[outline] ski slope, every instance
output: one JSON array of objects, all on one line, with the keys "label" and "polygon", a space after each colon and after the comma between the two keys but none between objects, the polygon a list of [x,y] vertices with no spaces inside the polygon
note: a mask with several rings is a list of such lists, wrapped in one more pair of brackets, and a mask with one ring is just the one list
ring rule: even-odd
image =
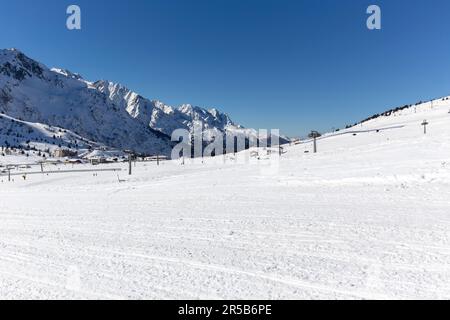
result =
[{"label": "ski slope", "polygon": [[[9,299],[252,299],[450,299],[450,106],[447,101],[436,100],[433,106],[426,104],[367,122],[342,132],[326,135],[318,141],[319,154],[313,154],[310,141],[288,147],[277,165],[268,161],[264,150],[259,150],[261,160],[252,159],[249,163],[234,162],[233,157],[198,160],[181,165],[176,161],[161,163],[137,163],[132,177],[126,176],[126,164],[118,164],[125,170],[118,175],[110,172],[43,175],[16,176],[13,183],[0,176],[0,298]],[[424,136],[421,122],[428,119],[428,134]]]}]

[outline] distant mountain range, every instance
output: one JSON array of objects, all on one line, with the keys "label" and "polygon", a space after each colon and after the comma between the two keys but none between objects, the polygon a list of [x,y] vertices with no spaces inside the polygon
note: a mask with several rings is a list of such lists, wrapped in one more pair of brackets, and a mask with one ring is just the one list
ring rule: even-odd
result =
[{"label": "distant mountain range", "polygon": [[246,129],[234,123],[228,115],[215,109],[208,110],[187,104],[176,108],[167,105],[160,101],[150,100],[119,84],[108,81],[89,82],[80,75],[63,69],[49,68],[15,49],[0,50],[0,147],[25,146],[41,151],[58,146],[72,149],[93,148],[100,147],[105,149],[130,150],[141,153],[170,155],[173,144],[169,139],[174,129],[191,129],[200,122],[204,131],[204,138],[207,143],[218,132],[222,133],[231,132],[238,135],[249,135],[256,134],[256,130]]}]

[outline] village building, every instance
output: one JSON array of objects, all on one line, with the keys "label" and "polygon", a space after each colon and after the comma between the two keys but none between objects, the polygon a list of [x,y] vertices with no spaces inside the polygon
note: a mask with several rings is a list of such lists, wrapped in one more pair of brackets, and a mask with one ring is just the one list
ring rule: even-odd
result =
[{"label": "village building", "polygon": [[79,154],[75,151],[72,151],[68,149],[57,148],[53,153],[53,157],[58,158],[71,157],[75,157]]}]

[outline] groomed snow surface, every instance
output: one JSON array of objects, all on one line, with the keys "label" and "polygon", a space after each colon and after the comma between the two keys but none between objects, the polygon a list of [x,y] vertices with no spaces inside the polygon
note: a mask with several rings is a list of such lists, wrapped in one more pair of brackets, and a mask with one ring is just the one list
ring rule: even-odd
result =
[{"label": "groomed snow surface", "polygon": [[[9,299],[204,299],[450,299],[450,118],[448,101],[408,109],[387,117],[383,117],[318,141],[319,154],[304,153],[313,149],[311,143],[287,146],[278,166],[271,166],[260,149],[261,160],[253,160],[248,163],[235,163],[229,155],[225,164],[209,159],[193,163],[167,162],[158,167],[155,163],[137,163],[132,177],[126,175],[126,164],[96,166],[100,168],[120,167],[125,170],[118,174],[110,172],[38,175],[14,176],[14,183],[1,176],[0,194],[0,298]],[[424,136],[421,121],[428,119],[428,134]],[[60,165],[60,170],[73,168]]]}]

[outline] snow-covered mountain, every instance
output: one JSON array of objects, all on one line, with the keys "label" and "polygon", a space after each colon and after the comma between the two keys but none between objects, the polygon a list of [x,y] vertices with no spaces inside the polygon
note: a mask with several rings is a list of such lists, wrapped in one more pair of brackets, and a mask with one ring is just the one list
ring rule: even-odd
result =
[{"label": "snow-covered mountain", "polygon": [[122,85],[106,81],[89,82],[80,75],[64,69],[55,68],[51,69],[15,49],[0,50],[0,112],[20,122],[37,123],[58,127],[74,133],[87,140],[112,148],[121,149],[131,149],[137,152],[152,154],[156,153],[169,155],[172,145],[169,137],[175,129],[186,129],[192,131],[195,126],[201,125],[204,131],[204,138],[207,142],[212,140],[215,133],[233,132],[238,135],[257,134],[254,130],[246,129],[234,123],[229,116],[214,109],[208,110],[187,104],[176,108],[167,105],[162,102],[145,98]]},{"label": "snow-covered mountain", "polygon": [[94,88],[108,96],[110,100],[123,109],[127,110],[130,115],[141,123],[167,135],[171,136],[174,130],[179,129],[184,129],[192,131],[197,124],[200,124],[204,132],[204,138],[207,142],[211,140],[211,132],[215,132],[219,131],[225,133],[228,131],[240,133],[246,133],[245,129],[241,126],[234,123],[227,114],[221,112],[216,109],[209,110],[188,104],[185,104],[177,108],[167,105],[160,101],[147,99],[123,86],[112,82],[102,80],[91,84]]},{"label": "snow-covered mountain", "polygon": [[60,127],[72,131],[89,140],[104,144],[111,147],[122,149],[131,149],[141,152],[154,152],[169,153],[170,149],[169,138],[145,125],[138,123],[122,108],[114,103],[105,95],[92,87],[78,75],[54,69],[50,70],[45,66],[27,57],[18,50],[0,50],[0,112],[17,119]]}]

